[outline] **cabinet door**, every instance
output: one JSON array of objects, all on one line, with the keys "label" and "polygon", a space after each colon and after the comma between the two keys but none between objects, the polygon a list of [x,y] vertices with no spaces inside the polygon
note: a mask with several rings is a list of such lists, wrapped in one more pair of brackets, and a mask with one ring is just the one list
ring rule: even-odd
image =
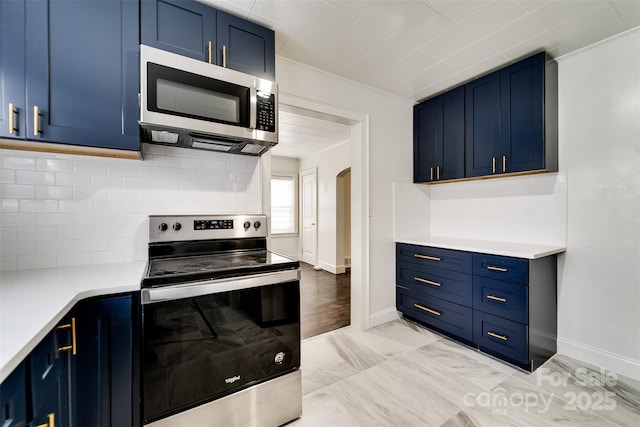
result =
[{"label": "cabinet door", "polygon": [[138,87],[138,3],[133,0],[114,1],[108,0],[85,1],[81,0],[26,1],[26,99],[28,139],[91,146],[135,150],[140,150],[137,99]]},{"label": "cabinet door", "polygon": [[534,56],[506,68],[500,72],[501,78],[500,163],[500,172],[517,172],[540,169],[544,168],[544,75],[544,52]]},{"label": "cabinet door", "polygon": [[[273,31],[269,29],[221,11],[217,11],[217,36],[218,64],[242,72],[275,81],[275,36]],[[223,60],[223,50],[226,54],[226,60]]]},{"label": "cabinet door", "polygon": [[500,72],[496,72],[465,85],[465,108],[466,112],[465,116],[466,132],[465,140],[466,162],[466,177],[491,175],[498,172],[498,162],[500,143]]},{"label": "cabinet door", "polygon": [[438,126],[439,124],[437,151],[438,163],[439,169],[437,174],[441,180],[457,179],[465,177],[464,158],[465,139],[464,128],[465,124],[464,97],[464,85],[438,97]]},{"label": "cabinet door", "polygon": [[30,354],[29,360],[30,366],[31,390],[32,425],[37,426],[47,423],[52,417],[56,425],[63,426],[68,425],[68,364],[69,360],[67,352],[59,351],[66,343],[62,333],[57,329],[47,335]]},{"label": "cabinet door", "polygon": [[72,425],[101,427],[120,426],[125,427],[133,425],[133,406],[134,402],[133,387],[133,364],[132,347],[133,343],[132,316],[132,296],[120,296],[84,301],[75,308],[77,336],[77,353],[72,359],[70,380],[71,384]]},{"label": "cabinet door", "polygon": [[24,71],[25,39],[26,35],[24,18],[25,14],[25,1],[0,1],[0,103],[0,137],[19,138],[24,140],[26,132],[25,121],[26,117],[25,110],[25,88]]},{"label": "cabinet door", "polygon": [[143,44],[211,63],[216,63],[215,49],[216,43],[216,10],[193,0],[141,0],[141,40]]},{"label": "cabinet door", "polygon": [[414,182],[416,183],[433,181],[436,177],[435,170],[438,162],[437,155],[438,126],[437,99],[432,99],[414,106],[414,140],[413,144],[414,168]]},{"label": "cabinet door", "polygon": [[0,424],[3,427],[25,427],[27,424],[27,411],[26,407],[27,401],[27,382],[25,361],[23,362],[4,380],[0,386]]}]

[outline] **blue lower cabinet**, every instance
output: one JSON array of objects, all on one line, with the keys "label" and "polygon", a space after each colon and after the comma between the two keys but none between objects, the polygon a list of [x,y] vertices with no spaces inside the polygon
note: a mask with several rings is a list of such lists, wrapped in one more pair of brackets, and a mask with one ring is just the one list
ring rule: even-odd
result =
[{"label": "blue lower cabinet", "polygon": [[0,385],[0,408],[2,409],[0,413],[0,424],[3,427],[25,427],[27,424],[27,391],[26,366],[23,361]]},{"label": "blue lower cabinet", "polygon": [[427,296],[415,293],[398,287],[397,298],[397,304],[399,308],[405,315],[413,318],[448,335],[451,335],[464,341],[471,342],[473,333],[472,328],[472,309],[458,304],[452,303],[436,297]]},{"label": "blue lower cabinet", "polygon": [[528,335],[528,329],[526,325],[501,318],[477,311],[474,311],[473,332],[473,341],[477,344],[479,349],[514,361],[521,365],[528,365],[528,353],[527,349]]},{"label": "blue lower cabinet", "polygon": [[400,261],[398,261],[397,284],[404,286],[413,291],[436,297],[442,299],[469,307],[472,305],[472,289],[471,276],[467,274],[437,268],[420,266]]}]

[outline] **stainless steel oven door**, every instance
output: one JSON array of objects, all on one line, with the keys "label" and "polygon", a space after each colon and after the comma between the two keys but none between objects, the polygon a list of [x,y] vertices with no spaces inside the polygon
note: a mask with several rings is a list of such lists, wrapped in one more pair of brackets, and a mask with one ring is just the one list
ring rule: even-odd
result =
[{"label": "stainless steel oven door", "polygon": [[297,370],[300,365],[300,335],[299,270],[288,270],[242,277],[142,290],[143,341],[142,356],[143,417],[146,424],[183,411]]}]

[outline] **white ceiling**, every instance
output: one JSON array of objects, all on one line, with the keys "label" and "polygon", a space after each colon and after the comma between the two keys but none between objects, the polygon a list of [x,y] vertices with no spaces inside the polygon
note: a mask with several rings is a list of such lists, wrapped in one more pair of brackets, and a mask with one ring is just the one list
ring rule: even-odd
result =
[{"label": "white ceiling", "polygon": [[[640,0],[334,0],[199,0],[272,29],[276,36],[276,54],[415,101],[421,100],[535,52],[545,50],[554,58],[640,25]],[[280,119],[292,119],[286,113]]]}]

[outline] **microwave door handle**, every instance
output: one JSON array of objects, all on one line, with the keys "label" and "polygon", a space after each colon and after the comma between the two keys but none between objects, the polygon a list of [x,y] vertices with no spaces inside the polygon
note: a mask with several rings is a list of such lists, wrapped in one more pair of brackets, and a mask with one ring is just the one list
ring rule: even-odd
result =
[{"label": "microwave door handle", "polygon": [[251,130],[256,129],[257,123],[257,91],[255,86],[250,88],[250,121],[249,126]]}]

